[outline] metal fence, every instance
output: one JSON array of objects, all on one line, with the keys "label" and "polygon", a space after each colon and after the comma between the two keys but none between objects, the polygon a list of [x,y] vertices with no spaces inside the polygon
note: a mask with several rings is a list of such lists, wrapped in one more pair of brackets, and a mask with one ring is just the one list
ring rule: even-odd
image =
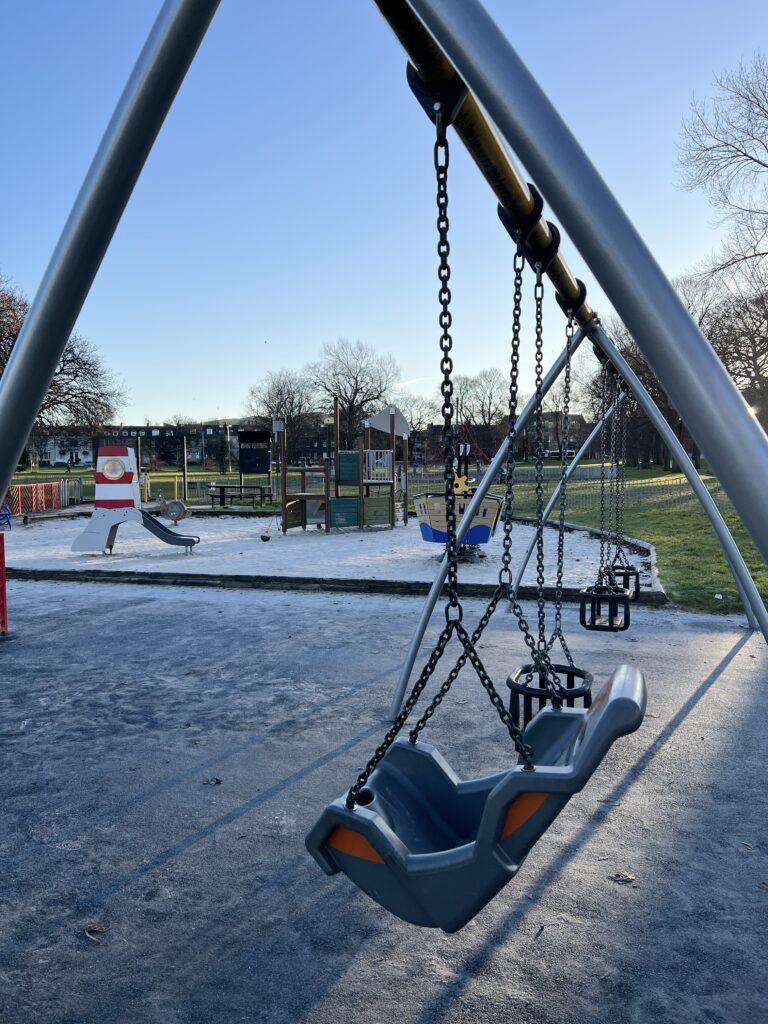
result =
[{"label": "metal fence", "polygon": [[[672,510],[697,507],[698,500],[685,477],[675,475],[671,478],[655,477],[648,479],[627,479],[625,487],[625,504],[628,509],[649,510]],[[568,508],[582,510],[599,510],[600,494],[599,480],[600,472],[599,467],[578,468],[567,485]],[[516,508],[533,507],[535,499],[535,482],[532,470],[526,469],[516,474],[514,494]],[[409,481],[409,492],[412,497],[425,492],[441,492],[444,486],[442,475],[430,474]],[[703,477],[705,484],[722,514],[733,511],[733,506],[718,481],[712,477]],[[560,479],[559,469],[544,468],[544,495],[546,501]],[[491,488],[491,494],[504,495],[504,483],[495,482]]]}]

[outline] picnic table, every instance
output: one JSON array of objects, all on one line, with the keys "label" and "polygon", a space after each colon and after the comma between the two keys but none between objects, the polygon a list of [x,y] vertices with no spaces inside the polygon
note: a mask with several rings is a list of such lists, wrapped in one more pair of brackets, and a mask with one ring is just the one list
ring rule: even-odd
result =
[{"label": "picnic table", "polygon": [[256,507],[256,497],[263,508],[265,497],[271,502],[273,495],[271,484],[227,484],[213,483],[208,486],[212,507],[217,504],[222,507],[226,506],[228,498],[230,504],[236,503],[241,504],[246,503],[250,500],[252,507]]}]

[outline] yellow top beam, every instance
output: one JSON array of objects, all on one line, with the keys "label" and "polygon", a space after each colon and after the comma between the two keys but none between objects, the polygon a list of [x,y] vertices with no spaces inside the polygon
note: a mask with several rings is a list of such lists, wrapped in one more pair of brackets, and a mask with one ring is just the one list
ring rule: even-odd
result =
[{"label": "yellow top beam", "polygon": [[[483,112],[472,95],[468,92],[453,120],[454,129],[491,187],[499,202],[514,221],[530,216],[535,203],[526,184],[516,172]],[[429,92],[439,93],[458,82],[460,77],[411,9],[404,0],[374,0],[406,52],[411,63]],[[568,302],[577,303],[581,294],[575,278],[559,251],[547,270],[547,275],[568,309]],[[542,218],[529,236],[528,243],[533,252],[546,250],[553,239],[546,221]],[[574,319],[583,326],[594,318],[594,313],[585,300],[574,311]]]}]

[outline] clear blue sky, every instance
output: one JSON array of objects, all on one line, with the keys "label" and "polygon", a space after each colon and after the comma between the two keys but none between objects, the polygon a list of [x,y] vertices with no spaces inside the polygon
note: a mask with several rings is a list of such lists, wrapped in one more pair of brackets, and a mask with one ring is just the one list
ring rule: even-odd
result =
[{"label": "clear blue sky", "polygon": [[[160,420],[179,413],[197,417],[240,416],[248,386],[269,368],[299,367],[337,337],[358,338],[394,354],[411,389],[432,395],[436,381],[434,187],[431,160],[432,128],[405,86],[403,53],[373,4],[363,0],[224,0],[152,152],[77,324],[129,388],[124,421]],[[487,0],[487,6],[569,124],[669,275],[681,274],[716,245],[718,228],[704,199],[677,188],[675,163],[681,118],[693,94],[711,94],[713,71],[735,66],[768,36],[768,5],[762,0],[630,3],[605,0],[539,5]],[[32,297],[122,87],[161,4],[157,0],[1,0],[0,93],[4,98],[0,182],[0,271]],[[458,143],[453,150],[451,188],[457,373],[506,364],[510,314],[510,244],[497,223],[492,195]],[[562,320],[553,307],[548,315],[547,355],[561,348]],[[574,271],[591,285],[591,274],[568,244],[565,253]],[[591,287],[592,304],[605,313],[605,300]]]}]

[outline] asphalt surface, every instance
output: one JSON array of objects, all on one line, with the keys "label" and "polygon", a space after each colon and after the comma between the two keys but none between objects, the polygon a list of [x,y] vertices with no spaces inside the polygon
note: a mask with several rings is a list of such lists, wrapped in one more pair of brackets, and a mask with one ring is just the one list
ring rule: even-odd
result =
[{"label": "asphalt surface", "polygon": [[[573,799],[509,886],[464,929],[451,936],[410,926],[389,916],[341,876],[327,878],[304,851],[303,838],[325,803],[346,789],[385,731],[384,715],[421,600],[398,597],[16,582],[8,585],[12,638],[1,643],[0,1020],[4,1024],[154,1024],[459,1022],[744,1024],[768,1020],[768,794],[765,783],[768,740],[768,653],[762,637],[745,631],[742,620],[634,608],[632,630],[617,636],[584,633],[576,624],[576,608],[564,609],[575,658],[603,682],[618,662],[635,663],[645,672],[651,697],[644,726],[615,746],[586,790]],[[511,761],[504,731],[476,680],[466,670],[426,732],[463,778],[500,769]],[[509,617],[500,614],[489,628],[480,653],[500,684],[522,658],[522,640]],[[470,601],[466,619],[476,618],[481,604]]]}]

